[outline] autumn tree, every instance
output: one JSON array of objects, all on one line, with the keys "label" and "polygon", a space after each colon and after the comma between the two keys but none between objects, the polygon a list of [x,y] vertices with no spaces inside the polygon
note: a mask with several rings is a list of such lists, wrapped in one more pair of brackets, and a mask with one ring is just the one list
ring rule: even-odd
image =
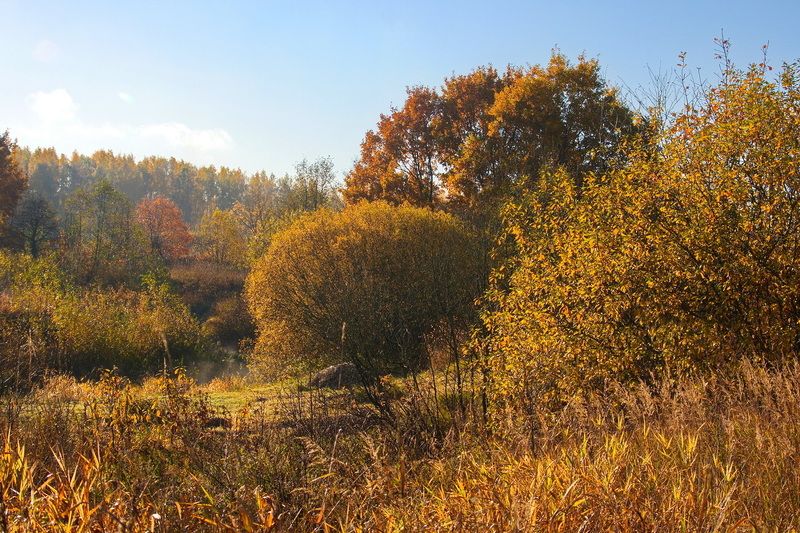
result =
[{"label": "autumn tree", "polygon": [[90,156],[73,152],[68,160],[64,161],[65,158],[60,159],[58,162],[60,168],[58,174],[64,178],[59,178],[59,184],[57,196],[57,201],[53,203],[63,212],[66,208],[66,204],[70,198],[81,190],[92,187],[96,181],[94,177],[96,165]]},{"label": "autumn tree", "polygon": [[388,197],[386,190],[385,183],[391,180],[391,170],[392,166],[390,158],[383,148],[383,139],[375,132],[369,129],[361,143],[359,158],[345,178],[345,186],[342,191],[345,201],[350,205],[362,200],[373,201]]},{"label": "autumn tree", "polygon": [[91,157],[91,172],[83,178],[93,182],[101,180],[107,180],[133,203],[137,203],[148,194],[147,185],[142,179],[140,170],[132,155],[116,154],[110,150],[100,150],[93,153]]},{"label": "autumn tree", "polygon": [[423,87],[408,88],[406,102],[401,109],[392,109],[388,115],[381,115],[376,131],[368,131],[361,146],[361,156],[346,178],[344,196],[347,202],[382,199],[397,205],[406,202],[416,206],[432,206],[438,201],[440,168],[437,145],[433,125],[439,113],[439,98],[435,90]]},{"label": "autumn tree", "polygon": [[787,66],[776,81],[769,80],[763,65],[741,72],[727,68],[723,82],[708,92],[706,101],[681,113],[670,127],[629,143],[625,150],[626,164],[579,186],[566,171],[543,172],[536,185],[505,209],[506,230],[519,252],[511,275],[495,273],[504,283],[494,286],[485,320],[494,381],[500,401],[517,405],[556,398],[575,390],[601,386],[608,377],[625,381],[648,380],[653,372],[722,367],[743,358],[771,361],[797,356],[800,349],[800,179],[796,163],[800,157],[800,85],[797,66]]},{"label": "autumn tree", "polygon": [[183,220],[181,211],[174,202],[166,198],[158,197],[150,199],[143,199],[136,208],[136,220],[143,228],[153,250],[165,261],[173,261],[184,258],[189,254],[189,246],[192,240],[188,227]]},{"label": "autumn tree", "polygon": [[12,230],[20,237],[23,247],[34,258],[38,257],[45,246],[58,236],[58,226],[55,214],[48,201],[42,195],[28,190],[23,196],[11,221]]},{"label": "autumn tree", "polygon": [[463,325],[471,316],[474,299],[480,291],[480,281],[475,269],[475,245],[472,235],[460,221],[445,213],[407,206],[394,207],[384,202],[362,202],[339,213],[326,210],[309,213],[275,236],[266,254],[257,262],[247,280],[246,296],[259,331],[256,366],[314,365],[332,361],[349,360],[355,364],[368,384],[374,384],[374,377],[387,372],[411,372],[420,370],[429,363],[424,338],[444,319]]},{"label": "autumn tree", "polygon": [[574,66],[562,54],[554,54],[546,67],[535,67],[510,74],[488,111],[492,118],[484,138],[471,136],[469,150],[462,154],[459,170],[448,175],[448,192],[474,202],[471,196],[508,193],[508,187],[527,177],[536,178],[544,167],[561,167],[571,175],[579,191],[588,173],[601,173],[608,169],[616,156],[616,148],[627,133],[632,132],[632,114],[619,99],[615,90],[609,87],[601,76],[599,62],[581,57]]},{"label": "autumn tree", "polygon": [[81,282],[124,283],[135,282],[140,275],[153,268],[153,255],[148,252],[149,248],[144,231],[136,224],[132,204],[107,181],[101,180],[92,187],[75,192],[67,201],[65,221],[65,263]]},{"label": "autumn tree", "polygon": [[295,166],[295,173],[278,178],[263,172],[255,173],[249,180],[244,194],[231,210],[239,227],[237,232],[246,243],[247,255],[242,260],[248,263],[258,259],[266,250],[273,235],[285,227],[300,214],[322,208],[339,209],[341,203],[337,189],[337,179],[331,158],[320,158],[312,161],[304,159]]},{"label": "autumn tree", "polygon": [[361,156],[347,177],[343,193],[347,201],[383,199],[398,204],[402,202],[432,206],[443,200],[452,208],[478,210],[493,209],[526,177],[536,176],[546,166],[563,166],[580,186],[588,173],[605,171],[617,157],[615,149],[622,138],[632,130],[632,115],[601,76],[598,62],[580,57],[574,66],[561,53],[554,53],[548,66],[523,69],[511,68],[501,75],[494,68],[479,68],[469,74],[446,79],[441,91],[423,87],[409,89],[404,105],[381,117],[376,130],[368,132],[361,146]]},{"label": "autumn tree", "polygon": [[197,183],[197,170],[195,166],[183,161],[177,161],[172,169],[171,178],[165,191],[159,193],[159,195],[169,199],[174,202],[177,207],[180,211],[184,220],[188,222],[196,222],[203,210],[204,202]]},{"label": "autumn tree", "polygon": [[295,169],[293,202],[286,207],[299,210],[310,211],[323,207],[329,206],[334,190],[334,184],[336,179],[332,160],[328,158],[321,158],[311,162],[305,159],[296,165]]},{"label": "autumn tree", "polygon": [[196,254],[199,259],[243,269],[247,264],[247,239],[243,228],[235,213],[230,210],[215,209],[203,217],[198,227],[195,238],[195,244]]},{"label": "autumn tree", "polygon": [[36,164],[35,168],[31,171],[28,184],[30,190],[34,192],[39,196],[49,202],[58,201],[59,180],[58,173],[58,167],[43,162]]},{"label": "autumn tree", "polygon": [[449,206],[456,209],[468,207],[489,184],[492,178],[498,171],[501,152],[496,140],[489,140],[489,130],[494,118],[491,112],[497,94],[519,77],[519,72],[511,67],[503,75],[492,67],[480,67],[467,74],[454,76],[446,79],[441,91],[440,118],[435,122],[437,144],[444,171],[441,178],[450,196],[451,204],[457,201],[460,205]]},{"label": "autumn tree", "polygon": [[288,227],[298,218],[304,215],[304,211],[294,210],[296,211],[286,211],[281,215],[272,216],[262,219],[255,227],[252,231],[247,230],[246,244],[247,252],[247,263],[252,264],[259,259],[266,252],[275,236]]},{"label": "autumn tree", "polygon": [[14,153],[16,148],[16,144],[10,137],[8,130],[0,136],[0,236],[2,236],[4,228],[15,211],[17,204],[25,189],[27,184],[27,178],[25,173],[14,158]]},{"label": "autumn tree", "polygon": [[255,233],[262,224],[267,220],[278,215],[282,208],[278,191],[278,184],[274,175],[269,175],[264,172],[258,172],[250,177],[245,191],[240,201],[235,204],[234,209],[240,222],[250,234]]}]

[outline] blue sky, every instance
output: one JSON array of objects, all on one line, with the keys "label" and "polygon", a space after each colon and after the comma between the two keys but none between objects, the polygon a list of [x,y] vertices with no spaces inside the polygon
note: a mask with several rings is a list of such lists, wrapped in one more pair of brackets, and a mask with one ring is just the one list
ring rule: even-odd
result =
[{"label": "blue sky", "polygon": [[304,157],[332,156],[339,173],[346,171],[357,156],[362,136],[392,104],[402,104],[406,85],[438,85],[447,75],[466,72],[479,65],[533,64],[546,62],[554,45],[573,58],[581,52],[600,59],[608,81],[633,87],[648,83],[648,69],[673,69],[679,52],[687,51],[689,63],[713,79],[716,70],[713,39],[723,29],[733,44],[733,58],[741,65],[759,59],[763,43],[770,42],[770,60],[775,65],[800,58],[800,1],[726,2],[565,1],[561,2],[382,1],[300,2],[62,1],[0,0],[0,30],[5,50],[0,56],[0,129],[9,128],[23,145],[52,146],[65,153],[108,148],[128,154],[177,156],[191,161],[283,173]]}]

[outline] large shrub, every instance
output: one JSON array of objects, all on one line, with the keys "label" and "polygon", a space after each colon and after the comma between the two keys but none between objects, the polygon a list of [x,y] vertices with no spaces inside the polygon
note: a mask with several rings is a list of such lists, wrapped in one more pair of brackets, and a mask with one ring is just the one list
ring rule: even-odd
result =
[{"label": "large shrub", "polygon": [[647,379],[651,372],[668,367],[678,370],[717,367],[744,357],[771,360],[797,355],[800,344],[800,88],[795,68],[787,67],[777,83],[767,80],[762,66],[743,73],[729,71],[722,84],[710,91],[703,106],[686,109],[664,133],[629,147],[627,167],[596,180],[579,193],[564,172],[546,173],[535,187],[506,209],[506,229],[519,251],[510,278],[502,271],[489,299],[493,305],[485,317],[492,368],[500,398],[518,401],[601,384],[606,378]]},{"label": "large shrub", "polygon": [[256,367],[349,360],[355,363],[366,377],[381,373],[415,371],[426,364],[425,336],[443,321],[461,324],[470,316],[473,302],[480,289],[474,239],[465,226],[452,216],[422,208],[395,207],[380,202],[356,204],[339,213],[323,210],[306,215],[275,236],[268,251],[255,265],[246,283],[246,295],[259,332],[255,358]]}]

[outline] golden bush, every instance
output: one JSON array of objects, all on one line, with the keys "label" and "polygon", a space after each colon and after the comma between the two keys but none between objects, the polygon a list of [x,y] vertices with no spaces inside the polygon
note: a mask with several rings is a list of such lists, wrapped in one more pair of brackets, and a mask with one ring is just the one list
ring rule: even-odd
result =
[{"label": "golden bush", "polygon": [[269,365],[342,360],[351,360],[368,373],[416,370],[425,364],[424,337],[442,318],[460,322],[468,317],[480,288],[473,236],[461,222],[447,214],[410,206],[394,207],[382,202],[352,205],[340,213],[324,210],[303,216],[287,229],[275,235],[268,251],[255,265],[246,283],[246,295],[259,332],[256,363]]},{"label": "golden bush", "polygon": [[686,109],[665,132],[629,143],[625,168],[589,180],[587,187],[578,191],[564,171],[547,172],[527,192],[505,209],[506,231],[520,254],[498,272],[485,319],[498,397],[519,402],[595,386],[612,377],[624,380],[648,379],[651,372],[668,367],[676,370],[715,367],[746,357],[772,361],[797,354],[800,343],[800,203],[800,85],[795,67],[787,66],[777,82],[768,80],[763,66],[743,72],[729,71],[723,83],[711,90],[702,106]]}]

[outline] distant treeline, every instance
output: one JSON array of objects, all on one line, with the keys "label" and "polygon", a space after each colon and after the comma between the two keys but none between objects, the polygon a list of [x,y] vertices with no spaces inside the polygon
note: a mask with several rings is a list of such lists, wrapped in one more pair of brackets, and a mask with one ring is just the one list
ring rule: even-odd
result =
[{"label": "distant treeline", "polygon": [[59,213],[65,212],[68,198],[78,190],[89,188],[104,179],[134,204],[146,197],[164,197],[173,201],[181,211],[186,222],[194,227],[205,214],[216,209],[226,210],[246,200],[250,183],[269,184],[275,204],[280,204],[290,210],[306,210],[322,202],[322,197],[329,194],[335,179],[330,159],[321,159],[314,162],[303,161],[297,165],[294,173],[278,177],[264,171],[249,174],[237,168],[206,166],[197,166],[182,160],[153,156],[138,161],[131,155],[115,153],[109,150],[100,150],[89,156],[75,152],[70,156],[60,154],[53,148],[35,148],[18,147],[14,155],[28,177],[28,190],[41,196]]}]

